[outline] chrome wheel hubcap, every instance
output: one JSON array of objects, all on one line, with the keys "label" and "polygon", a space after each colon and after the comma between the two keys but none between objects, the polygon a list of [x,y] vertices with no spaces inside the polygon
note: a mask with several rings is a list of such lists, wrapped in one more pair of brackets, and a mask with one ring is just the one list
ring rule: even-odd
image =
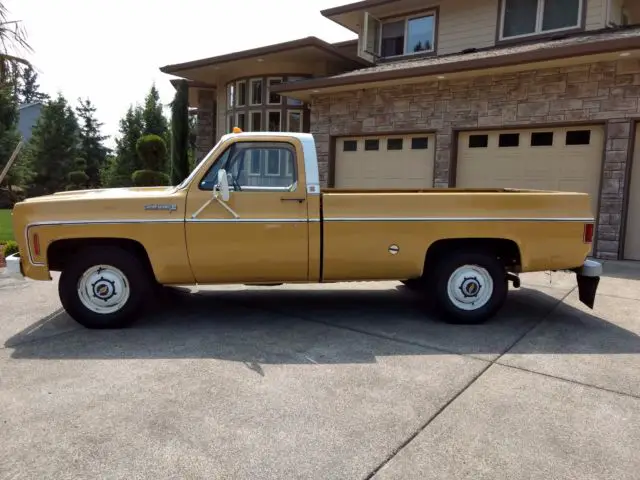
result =
[{"label": "chrome wheel hubcap", "polygon": [[492,297],[494,285],[491,276],[487,270],[476,265],[464,265],[455,270],[449,278],[447,288],[448,297],[455,306],[460,309],[469,311],[481,308],[487,304]]},{"label": "chrome wheel hubcap", "polygon": [[129,284],[123,272],[115,267],[107,265],[95,265],[85,271],[78,283],[78,294],[81,301],[84,306],[95,313],[106,314],[113,313],[119,310],[125,305],[129,298],[130,294],[130,289]]}]

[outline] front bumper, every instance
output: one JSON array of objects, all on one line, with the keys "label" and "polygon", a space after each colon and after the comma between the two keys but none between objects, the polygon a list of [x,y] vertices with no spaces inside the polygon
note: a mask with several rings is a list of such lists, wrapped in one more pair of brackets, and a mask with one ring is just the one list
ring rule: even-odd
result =
[{"label": "front bumper", "polygon": [[21,262],[19,254],[14,254],[9,256],[5,259],[6,265],[6,272],[8,276],[15,278],[24,278],[22,270]]},{"label": "front bumper", "polygon": [[579,297],[580,301],[593,310],[597,290],[603,270],[602,264],[593,260],[586,260],[582,266],[573,270],[576,274],[577,278]]}]

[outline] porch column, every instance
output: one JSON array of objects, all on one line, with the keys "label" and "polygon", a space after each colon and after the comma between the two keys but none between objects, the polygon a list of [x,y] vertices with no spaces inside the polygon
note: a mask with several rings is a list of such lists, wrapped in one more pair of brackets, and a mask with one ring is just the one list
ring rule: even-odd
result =
[{"label": "porch column", "polygon": [[205,157],[215,144],[216,132],[216,112],[215,91],[207,89],[198,89],[198,96],[197,126],[196,137],[196,162],[200,161]]},{"label": "porch column", "polygon": [[632,120],[624,119],[616,119],[607,121],[605,155],[601,182],[600,203],[596,244],[596,253],[599,258],[617,260],[621,255],[620,249],[621,241],[621,232],[625,183],[625,174],[630,153],[630,143]]}]

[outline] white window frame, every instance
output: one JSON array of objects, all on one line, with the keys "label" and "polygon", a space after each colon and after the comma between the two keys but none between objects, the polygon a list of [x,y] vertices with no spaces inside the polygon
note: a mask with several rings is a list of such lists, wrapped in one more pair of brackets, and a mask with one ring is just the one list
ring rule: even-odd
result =
[{"label": "white window frame", "polygon": [[248,175],[254,177],[258,176],[262,176],[263,158],[263,150],[259,149],[254,149],[256,150],[248,150],[247,153],[250,153],[257,150],[260,153],[259,158],[259,163],[258,161],[259,168],[257,172],[253,170],[253,161],[252,155],[249,155],[249,162]]},{"label": "white window frame", "polygon": [[[437,35],[437,23],[438,19],[436,10],[427,10],[421,13],[408,16],[399,16],[386,19],[380,23],[380,34],[376,48],[377,50],[376,57],[388,59],[413,56],[417,55],[433,53],[436,51]],[[408,30],[408,25],[410,20],[422,18],[432,16],[434,20],[432,47],[430,50],[424,50],[417,52],[407,52]],[[390,23],[395,23],[401,20],[404,20],[404,36],[403,53],[398,55],[394,55],[382,57],[382,51],[383,29],[384,25]]]},{"label": "white window frame", "polygon": [[300,115],[300,130],[296,131],[298,132],[303,132],[304,128],[304,123],[303,110],[293,109],[289,109],[291,110],[287,110],[287,130],[288,132],[292,132],[290,124],[291,124],[291,116],[289,116],[293,113],[299,113]]},{"label": "white window frame", "polygon": [[235,83],[231,83],[227,85],[227,108],[230,109],[234,107],[235,101]]},{"label": "white window frame", "polygon": [[[247,129],[247,131],[251,131],[255,132],[264,131],[262,130],[263,118],[263,112],[260,110],[253,110],[248,112],[249,118]],[[257,130],[253,124],[253,115],[257,113],[257,114],[260,114],[260,125]]]},{"label": "white window frame", "polygon": [[[246,82],[245,80],[241,80],[236,82],[235,91],[235,107],[242,107],[246,106],[247,95]],[[244,84],[245,94],[245,103],[239,104],[240,99],[240,94],[239,96],[240,88],[240,84]]]},{"label": "white window frame", "polygon": [[577,21],[576,25],[549,30],[542,30],[544,15],[544,9],[547,0],[537,0],[538,2],[536,21],[534,32],[530,33],[505,37],[504,34],[506,8],[507,0],[501,0],[500,24],[499,41],[517,39],[546,34],[582,28],[583,10],[585,7],[585,0],[579,0],[579,5],[578,10]]},{"label": "white window frame", "polygon": [[235,115],[235,126],[239,126],[240,124],[239,119],[239,115],[243,115],[245,116],[245,120],[244,124],[242,128],[244,130],[246,130],[248,121],[247,116],[245,112],[236,112]]},{"label": "white window frame", "polygon": [[[262,78],[255,78],[249,80],[249,89],[248,93],[249,97],[249,105],[252,106],[259,106],[264,104],[264,100],[265,100],[264,96],[265,92],[264,83]],[[253,100],[253,85],[256,83],[260,83],[261,85],[262,98],[260,103],[254,103]]]},{"label": "white window frame", "polygon": [[272,113],[278,113],[280,117],[280,119],[278,127],[278,131],[282,132],[282,123],[283,125],[282,116],[282,111],[273,109],[271,110],[267,110],[266,113],[267,117],[266,118],[266,131],[273,131],[269,129],[270,120],[269,122],[269,114]]},{"label": "white window frame", "polygon": [[282,95],[278,94],[280,99],[278,103],[272,103],[270,100],[271,81],[274,80],[279,80],[281,84],[285,82],[284,81],[283,77],[267,77],[266,81],[267,83],[266,105],[281,105],[282,103],[282,99],[283,99]]},{"label": "white window frame", "polygon": [[264,162],[265,170],[265,176],[272,177],[277,177],[281,176],[281,149],[278,149],[277,154],[278,152],[278,169],[277,173],[269,173],[269,156],[268,152],[265,151],[266,155],[265,156]]}]

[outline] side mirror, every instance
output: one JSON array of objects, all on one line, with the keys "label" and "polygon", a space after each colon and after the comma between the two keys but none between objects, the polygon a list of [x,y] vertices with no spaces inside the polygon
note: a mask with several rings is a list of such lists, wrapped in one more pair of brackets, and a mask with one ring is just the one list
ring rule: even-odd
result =
[{"label": "side mirror", "polygon": [[228,202],[230,197],[230,193],[228,179],[225,169],[220,169],[218,172],[218,179],[217,188],[221,195],[221,199],[225,202]]}]

